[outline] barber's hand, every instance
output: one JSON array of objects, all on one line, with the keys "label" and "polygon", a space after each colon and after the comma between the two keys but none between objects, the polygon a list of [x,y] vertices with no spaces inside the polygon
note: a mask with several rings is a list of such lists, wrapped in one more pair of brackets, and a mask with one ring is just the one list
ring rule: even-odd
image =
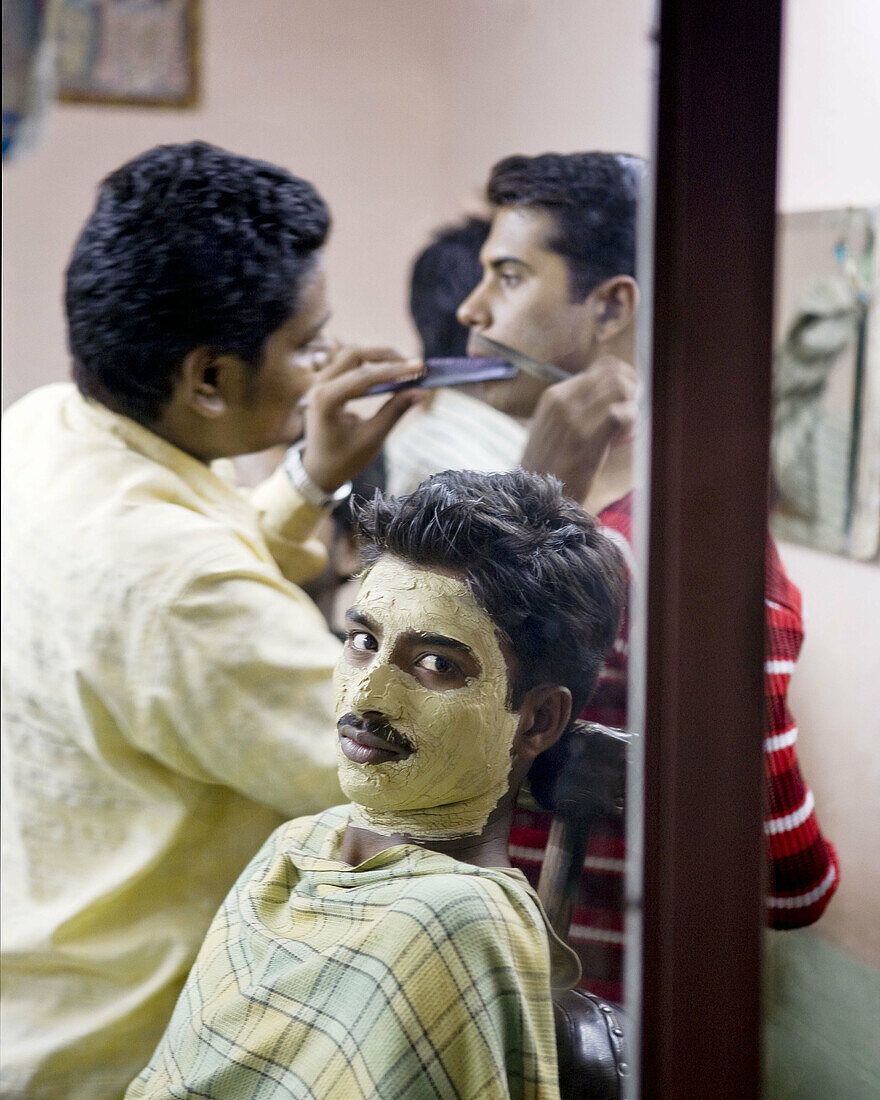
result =
[{"label": "barber's hand", "polygon": [[610,447],[632,437],[636,418],[637,375],[633,366],[613,356],[602,356],[582,372],[547,388],[539,400],[531,425],[528,440],[521,464],[528,471],[553,474],[561,480],[568,495],[581,503],[585,499]]},{"label": "barber's hand", "polygon": [[536,757],[529,772],[529,781],[532,794],[542,806],[553,811],[556,816],[566,820],[577,821],[593,815],[612,818],[621,816],[624,810],[627,760],[631,737],[628,733],[598,724],[579,720],[550,748]]},{"label": "barber's hand", "polygon": [[407,378],[420,373],[421,363],[414,360],[406,360],[389,348],[349,348],[338,352],[327,365],[319,370],[305,398],[305,445],[302,457],[303,467],[313,482],[329,494],[362,470],[378,453],[388,433],[407,410],[425,398],[420,390],[402,390],[391,396],[371,418],[363,419],[346,407],[348,401],[364,395],[374,386]]}]

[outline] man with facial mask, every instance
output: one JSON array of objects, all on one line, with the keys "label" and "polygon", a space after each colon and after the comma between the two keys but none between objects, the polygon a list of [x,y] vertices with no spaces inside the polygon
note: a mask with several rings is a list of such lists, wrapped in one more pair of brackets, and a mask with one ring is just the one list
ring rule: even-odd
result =
[{"label": "man with facial mask", "polygon": [[[446,354],[436,335],[447,334],[454,349],[461,337],[448,307],[450,286],[460,289],[459,323],[470,330],[469,353],[480,355],[482,335],[565,370],[571,377],[550,386],[522,372],[512,379],[439,395],[429,407],[409,416],[390,435],[385,447],[388,489],[399,494],[435,470],[461,467],[500,471],[516,464],[560,477],[570,494],[592,511],[632,568],[632,432],[635,421],[636,218],[643,162],[632,156],[594,152],[507,157],[492,168],[486,194],[495,214],[485,236],[472,222],[441,232],[415,263],[411,288],[412,315],[432,355]],[[800,594],[787,576],[772,541],[768,541],[765,605],[766,638],[764,739],[767,811],[764,824],[769,868],[766,919],[770,928],[802,927],[818,919],[838,886],[837,855],[818,827],[812,794],[800,771],[796,750],[797,726],[786,705],[786,692],[803,635]],[[618,819],[593,828],[569,935],[582,963],[582,985],[611,1000],[622,1001],[624,835]],[[625,618],[585,718],[625,729],[627,722],[628,628]],[[512,860],[537,882],[549,830],[549,816],[521,806],[511,831]]]},{"label": "man with facial mask", "polygon": [[437,474],[406,499],[376,497],[360,514],[370,562],[356,605],[348,612],[348,639],[335,676],[340,782],[351,803],[280,827],[245,871],[214,920],[163,1040],[126,1097],[237,1096],[372,1097],[536,1098],[558,1098],[551,987],[569,987],[578,976],[576,957],[553,936],[536,895],[509,862],[506,843],[518,787],[537,756],[572,732],[570,719],[588,700],[620,615],[623,586],[619,555],[582,510],[563,496],[556,481],[519,472],[486,476],[468,472]]}]

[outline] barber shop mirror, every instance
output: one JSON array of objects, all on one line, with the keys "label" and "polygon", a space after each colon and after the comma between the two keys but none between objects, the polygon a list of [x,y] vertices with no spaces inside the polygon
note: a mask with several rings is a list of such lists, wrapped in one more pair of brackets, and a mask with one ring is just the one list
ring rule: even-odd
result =
[{"label": "barber shop mirror", "polygon": [[[320,309],[327,339],[307,341],[317,367],[341,343],[441,358],[487,355],[472,338],[484,336],[528,357],[539,374],[553,368],[566,390],[542,406],[547,381],[528,372],[469,391],[447,390],[404,420],[377,462],[356,481],[362,498],[383,487],[402,494],[438,468],[504,470],[527,458],[538,473],[557,473],[578,503],[585,503],[620,554],[620,568],[638,583],[632,536],[636,420],[637,324],[650,314],[639,271],[650,269],[650,246],[635,248],[641,201],[649,176],[653,87],[651,2],[610,5],[593,0],[255,0],[245,4],[201,4],[201,93],[196,107],[183,111],[65,102],[56,105],[41,143],[6,175],[6,401],[13,401],[41,383],[67,379],[66,334],[58,293],[74,239],[92,207],[96,186],[106,175],[153,146],[201,141],[280,166],[316,185],[331,211],[333,228],[323,259],[332,319]],[[626,624],[610,648],[583,725],[572,729],[591,768],[583,786],[572,769],[565,814],[546,812],[558,775],[538,769],[516,812],[510,847],[513,862],[545,898],[554,928],[565,934],[580,958],[593,1026],[605,1039],[615,1088],[630,1072],[612,1006],[625,1001],[624,968],[637,973],[638,936],[627,937],[623,886],[631,851],[624,822],[627,738],[627,717],[629,640]],[[476,223],[476,232],[458,245],[466,278],[442,266],[420,289],[443,293],[449,342],[429,345],[425,331],[414,331],[425,310],[415,303],[414,262],[446,226],[458,231]],[[358,575],[349,517],[341,510],[325,522],[331,569],[311,591],[333,630],[357,596],[357,584],[339,591],[338,581]],[[597,440],[588,477],[564,427],[567,416],[578,430],[592,423]],[[282,452],[247,456],[237,465],[244,484],[278,464]],[[565,221],[569,192],[597,207]],[[580,391],[579,378],[591,370],[599,403]],[[493,173],[493,166],[516,154],[530,160]],[[583,224],[601,222],[601,241],[590,243]],[[189,957],[171,968],[181,978],[192,961]],[[540,416],[545,429],[537,441],[530,430]],[[534,164],[547,150],[563,154]]]},{"label": "barber shop mirror", "polygon": [[875,558],[880,548],[880,345],[877,330],[877,207],[795,212],[780,215],[777,232],[777,278],[772,455],[772,530],[777,537],[865,560]]}]

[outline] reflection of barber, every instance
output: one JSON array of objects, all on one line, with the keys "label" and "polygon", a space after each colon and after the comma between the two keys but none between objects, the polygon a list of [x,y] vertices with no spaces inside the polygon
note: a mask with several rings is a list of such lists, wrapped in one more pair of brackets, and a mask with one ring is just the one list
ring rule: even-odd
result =
[{"label": "reflection of barber", "polygon": [[[567,371],[572,377],[550,387],[526,375],[482,386],[473,396],[456,395],[455,416],[444,420],[439,402],[403,421],[386,443],[389,486],[405,491],[396,473],[420,455],[422,468],[470,467],[472,451],[498,440],[497,461],[503,467],[512,449],[527,467],[558,474],[570,492],[597,515],[631,560],[632,432],[635,415],[635,317],[638,300],[635,272],[636,209],[642,163],[634,157],[592,153],[508,158],[493,168],[486,193],[496,212],[481,252],[482,278],[457,311],[460,321],[472,330]],[[837,884],[836,856],[817,828],[811,792],[801,778],[794,748],[797,730],[785,707],[785,692],[802,637],[799,594],[786,577],[772,543],[768,546],[765,751],[769,811],[765,823],[771,869],[766,917],[774,928],[808,924],[820,915]],[[570,935],[582,959],[585,986],[619,1000],[623,933],[623,832],[611,821],[592,836]],[[627,626],[625,621],[586,717],[611,726],[626,726]],[[520,810],[511,834],[513,860],[536,879],[550,824],[544,815]]]},{"label": "reflection of barber", "polygon": [[[364,423],[344,411],[345,400],[402,373],[384,351],[347,351],[315,370],[328,309],[320,256],[330,217],[313,186],[278,168],[195,143],[153,149],[106,179],[67,272],[67,311],[76,385],[45,386],[11,408],[4,425],[5,520],[3,795],[4,916],[3,1093],[31,1098],[118,1097],[154,1047],[215,908],[244,864],[281,819],[337,802],[331,675],[340,647],[296,582],[321,570],[323,550],[308,536],[337,489],[370,459],[411,398],[399,394]],[[207,464],[214,459],[290,442],[301,432],[300,400],[307,391],[306,445],[248,499]]]},{"label": "reflection of barber", "polygon": [[354,607],[347,612],[347,640],[335,677],[340,782],[351,803],[282,826],[248,867],[217,914],[158,1049],[127,1095],[129,1100],[179,1097],[455,1097],[459,1100],[554,1100],[559,1097],[551,988],[567,988],[577,979],[577,959],[552,934],[538,899],[508,858],[508,835],[518,788],[533,762],[571,728],[570,715],[588,700],[618,620],[624,591],[618,555],[594,522],[551,481],[518,471],[488,476],[467,472],[442,472],[405,499],[374,499],[359,516],[371,563]]}]

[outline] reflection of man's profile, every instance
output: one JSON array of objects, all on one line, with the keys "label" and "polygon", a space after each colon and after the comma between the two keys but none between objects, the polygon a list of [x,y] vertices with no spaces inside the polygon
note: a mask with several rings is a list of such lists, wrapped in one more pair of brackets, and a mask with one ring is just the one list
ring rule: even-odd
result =
[{"label": "reflection of man's profile", "polygon": [[575,956],[552,936],[537,897],[508,859],[508,834],[518,787],[536,756],[571,732],[570,717],[587,702],[618,621],[623,588],[618,555],[596,526],[552,481],[519,472],[487,476],[467,472],[439,474],[406,499],[376,499],[362,510],[360,526],[373,560],[349,619],[348,639],[336,673],[340,782],[352,803],[281,827],[246,870],[215,918],[162,1042],[128,1098],[184,1095],[449,1096],[464,1098],[558,1096],[551,984],[565,987],[578,977]]},{"label": "reflection of man's profile", "polygon": [[[635,277],[636,212],[642,169],[640,158],[617,154],[591,153],[505,158],[492,169],[486,195],[495,212],[487,239],[478,250],[482,276],[458,306],[458,321],[472,331],[468,352],[479,355],[481,335],[563,369],[572,378],[552,386],[521,372],[510,380],[484,384],[437,398],[428,413],[410,418],[391,434],[386,446],[390,490],[408,492],[432,470],[473,465],[474,457],[484,470],[505,468],[511,452],[535,470],[560,475],[570,494],[596,513],[632,489],[632,427],[635,417],[635,315],[639,297]],[[421,333],[429,328],[431,314],[445,309],[444,297],[422,284],[413,314]],[[463,235],[449,233],[437,244],[446,255],[438,268],[454,263],[466,244]],[[497,467],[484,452],[487,446],[496,453]]]}]

